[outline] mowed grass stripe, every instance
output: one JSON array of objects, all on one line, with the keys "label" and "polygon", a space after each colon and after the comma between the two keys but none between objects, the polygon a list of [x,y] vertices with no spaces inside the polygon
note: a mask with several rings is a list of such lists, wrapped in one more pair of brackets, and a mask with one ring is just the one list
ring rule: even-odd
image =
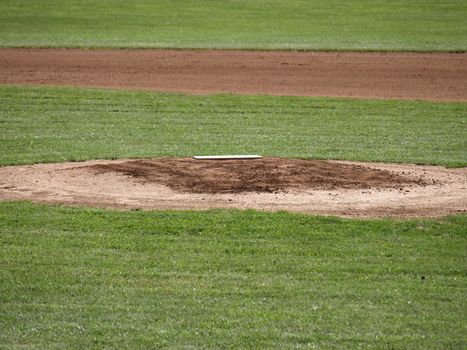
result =
[{"label": "mowed grass stripe", "polygon": [[106,158],[182,156],[216,154],[260,154],[268,156],[395,162],[463,166],[467,165],[467,103],[437,103],[413,101],[339,99],[327,98],[221,95],[206,96],[91,89],[0,86],[0,149],[0,165],[6,165]]},{"label": "mowed grass stripe", "polygon": [[95,47],[148,48],[196,48],[347,50],[451,51],[465,51],[467,47],[467,3],[463,0],[392,0],[388,1],[362,0],[250,0],[228,1],[192,0],[175,1],[169,0],[139,0],[135,2],[120,0],[105,1],[79,0],[2,0],[0,16],[0,47]]},{"label": "mowed grass stripe", "polygon": [[467,343],[465,317],[466,270],[465,265],[466,237],[466,216],[435,220],[394,221],[390,220],[348,220],[281,213],[263,213],[252,211],[162,212],[122,212],[37,205],[11,202],[0,204],[0,316],[0,342],[7,348],[27,347],[48,348],[145,348],[149,347],[270,348],[462,348]]}]

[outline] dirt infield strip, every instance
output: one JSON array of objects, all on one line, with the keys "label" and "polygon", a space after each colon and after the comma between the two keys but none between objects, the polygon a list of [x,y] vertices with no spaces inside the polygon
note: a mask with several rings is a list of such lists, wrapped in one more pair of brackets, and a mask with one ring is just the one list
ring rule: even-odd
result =
[{"label": "dirt infield strip", "polygon": [[375,98],[417,99],[443,101],[467,101],[467,54],[427,53],[362,53],[229,51],[213,50],[81,50],[46,49],[0,49],[0,84],[37,84],[63,86],[77,86],[136,89],[203,94],[226,92],[230,93]]},{"label": "dirt infield strip", "polygon": [[264,210],[283,210],[350,217],[411,217],[440,216],[467,212],[467,169],[446,169],[441,167],[391,164],[311,161],[269,158],[258,161],[205,163],[184,158],[176,159],[93,161],[77,163],[47,164],[0,168],[0,200],[30,200],[38,202],[93,206],[122,209],[174,209],[249,208]]}]

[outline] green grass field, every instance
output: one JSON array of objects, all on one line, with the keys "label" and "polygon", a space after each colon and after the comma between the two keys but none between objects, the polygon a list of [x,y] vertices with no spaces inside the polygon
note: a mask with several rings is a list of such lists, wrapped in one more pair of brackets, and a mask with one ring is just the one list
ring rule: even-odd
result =
[{"label": "green grass field", "polygon": [[[0,203],[0,342],[6,348],[303,348],[461,348],[467,345],[465,294],[467,288],[465,215],[435,220],[349,220],[282,213],[263,213],[252,211],[167,212],[122,212],[40,205],[17,202]],[[0,88],[0,161],[1,165],[105,158],[172,156],[212,153],[256,153],[294,157],[376,160],[465,166],[467,103],[435,103],[412,101],[371,101],[348,99],[222,95],[200,96],[92,89],[4,86]]]},{"label": "green grass field", "polygon": [[0,46],[9,47],[93,47],[194,48],[345,50],[467,51],[467,2],[463,0],[315,0],[311,1],[303,0],[182,0],[139,0],[134,2],[121,0],[35,0],[0,0]]},{"label": "green grass field", "polygon": [[0,342],[4,348],[84,348],[271,348],[290,349],[295,348],[462,349],[467,343],[465,292],[466,288],[466,216],[435,220],[348,220],[283,213],[262,213],[251,211],[169,212],[116,212],[93,209],[76,209],[20,203],[0,203],[0,330]]},{"label": "green grass field", "polygon": [[190,156],[194,154],[260,154],[274,156],[331,159],[362,160],[462,166],[467,166],[467,103],[440,103],[409,101],[389,101],[294,97],[248,96],[229,95],[201,96],[89,89],[8,87],[4,86],[0,88],[0,149],[0,164],[5,165],[103,158],[179,156]]},{"label": "green grass field", "polygon": [[[0,349],[226,348],[329,349],[467,349],[467,264],[467,215],[419,220],[354,220],[293,214],[226,210],[203,211],[117,211],[32,204],[24,202],[0,202]],[[220,153],[257,153],[273,156],[395,162],[467,166],[467,103],[440,103],[413,101],[223,95],[203,96],[91,89],[0,86],[0,166],[101,158],[177,156]],[[463,0],[384,1],[378,0],[294,0],[180,1],[0,0],[0,47],[40,47],[205,48],[388,51],[467,51],[467,2]]]}]

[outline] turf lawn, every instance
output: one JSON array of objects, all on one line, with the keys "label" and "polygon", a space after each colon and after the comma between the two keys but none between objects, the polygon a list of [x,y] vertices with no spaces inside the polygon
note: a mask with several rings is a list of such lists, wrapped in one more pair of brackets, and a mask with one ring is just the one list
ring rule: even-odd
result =
[{"label": "turf lawn", "polygon": [[[442,349],[467,347],[467,268],[466,215],[433,220],[349,220],[284,213],[264,213],[253,211],[164,212],[118,211],[39,205],[21,202],[0,202],[0,349],[123,348],[333,348]],[[0,165],[106,158],[176,156],[219,153],[253,153],[290,157],[360,160],[467,166],[467,103],[435,103],[412,101],[371,101],[344,99],[220,95],[204,96],[102,90],[0,86]],[[467,51],[467,2],[450,0],[378,1],[371,0],[183,1],[0,0],[0,47],[116,47],[365,50]]]},{"label": "turf lawn", "polygon": [[[467,344],[467,309],[464,302],[467,289],[466,250],[467,252],[466,215],[434,220],[349,220],[284,213],[221,210],[204,212],[123,212],[41,205],[19,202],[0,202],[0,348],[292,348],[464,348]],[[465,166],[467,104],[406,101],[370,101],[347,99],[221,95],[200,96],[91,89],[45,88],[2,86],[0,90],[0,165],[104,158],[172,156],[214,153],[258,153],[291,157],[328,158],[411,162]]]},{"label": "turf lawn", "polygon": [[0,86],[0,165],[21,164],[102,158],[184,156],[210,154],[257,154],[290,157],[379,161],[462,166],[467,166],[467,103],[438,103],[409,101],[338,99],[324,98],[221,95],[200,96],[90,89],[40,88]]},{"label": "turf lawn", "polygon": [[352,50],[467,51],[467,1],[463,0],[285,0],[140,0],[136,1],[118,0],[0,0],[0,46],[9,47],[114,47],[175,48],[229,48],[254,49]]},{"label": "turf lawn", "polygon": [[284,213],[263,213],[252,211],[167,212],[117,212],[94,209],[43,206],[17,202],[0,204],[0,344],[5,348],[185,348],[327,348],[434,349],[463,348],[467,345],[466,304],[466,216],[434,220],[348,220]]}]

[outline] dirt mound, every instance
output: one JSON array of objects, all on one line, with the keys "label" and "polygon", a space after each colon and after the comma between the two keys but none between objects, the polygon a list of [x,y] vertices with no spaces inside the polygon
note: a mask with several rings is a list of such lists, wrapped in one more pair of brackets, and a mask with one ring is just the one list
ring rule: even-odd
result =
[{"label": "dirt mound", "polygon": [[121,209],[141,209],[150,210],[183,209],[196,210],[218,208],[273,210],[283,210],[315,214],[336,215],[348,217],[405,217],[440,216],[467,212],[467,168],[451,169],[433,166],[333,161],[311,161],[269,158],[259,161],[197,161],[190,159],[118,160],[99,160],[54,164],[0,167],[0,200],[30,200],[38,202],[80,205]]},{"label": "dirt mound", "polygon": [[113,172],[133,177],[144,183],[148,182],[161,184],[177,191],[201,193],[279,192],[294,189],[325,189],[330,190],[341,189],[399,188],[405,185],[426,185],[426,181],[420,178],[412,178],[396,174],[385,170],[375,169],[357,165],[295,159],[267,158],[252,160],[197,160],[189,158],[165,158],[150,160],[136,160],[115,164],[104,164],[94,165],[89,168],[99,173]]}]

